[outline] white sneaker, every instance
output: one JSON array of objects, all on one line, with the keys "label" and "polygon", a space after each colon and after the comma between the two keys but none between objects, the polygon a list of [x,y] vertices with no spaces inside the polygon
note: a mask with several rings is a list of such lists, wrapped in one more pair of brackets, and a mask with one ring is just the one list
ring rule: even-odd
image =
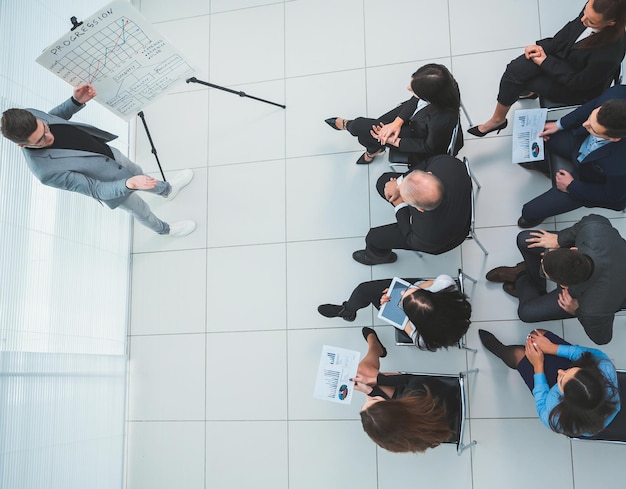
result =
[{"label": "white sneaker", "polygon": [[169,234],[165,235],[171,237],[181,237],[186,236],[192,233],[196,228],[196,223],[191,220],[185,220],[170,224],[170,229]]},{"label": "white sneaker", "polygon": [[181,190],[190,183],[194,175],[193,171],[189,169],[186,169],[181,172],[169,182],[171,187],[170,193],[166,197],[169,201],[173,200],[180,191]]}]

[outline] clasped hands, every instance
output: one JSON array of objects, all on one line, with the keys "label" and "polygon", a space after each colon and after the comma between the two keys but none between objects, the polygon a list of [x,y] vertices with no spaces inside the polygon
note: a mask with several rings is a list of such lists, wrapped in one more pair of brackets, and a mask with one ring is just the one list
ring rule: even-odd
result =
[{"label": "clasped hands", "polygon": [[403,198],[400,194],[398,183],[396,178],[391,178],[385,185],[384,189],[384,193],[385,197],[394,207],[404,202]]},{"label": "clasped hands", "polygon": [[530,45],[525,47],[524,54],[526,59],[532,60],[535,64],[540,65],[544,62],[547,57],[546,53],[542,47],[538,45]]},{"label": "clasped hands", "polygon": [[388,144],[397,147],[399,146],[400,140],[399,135],[402,124],[398,124],[394,122],[387,124],[381,123],[378,125],[373,125],[370,131],[371,136],[378,141],[381,145]]},{"label": "clasped hands", "polygon": [[540,330],[533,330],[527,337],[525,347],[525,355],[533,366],[535,371],[543,372],[544,354],[550,354],[555,355],[557,351],[558,346],[545,337],[544,332]]}]

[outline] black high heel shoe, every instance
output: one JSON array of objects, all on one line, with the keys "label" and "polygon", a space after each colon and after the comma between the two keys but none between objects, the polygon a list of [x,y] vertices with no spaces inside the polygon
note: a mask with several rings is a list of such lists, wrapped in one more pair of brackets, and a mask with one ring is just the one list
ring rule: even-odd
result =
[{"label": "black high heel shoe", "polygon": [[335,117],[331,118],[325,119],[325,122],[331,127],[336,130],[345,130],[347,121],[348,120],[344,119],[343,120],[342,128],[338,128],[336,125],[336,120],[337,122],[338,117]]},{"label": "black high heel shoe", "polygon": [[371,328],[367,327],[363,327],[362,329],[362,333],[365,340],[367,341],[368,336],[372,333],[375,337],[377,342],[378,342],[382,349],[382,353],[379,358],[383,358],[387,356],[387,351],[386,349],[378,337],[378,336],[375,331]]},{"label": "black high heel shoe", "polygon": [[478,129],[478,126],[474,126],[468,129],[467,132],[472,135],[479,137],[483,137],[488,134],[492,132],[497,131],[497,134],[499,134],[501,130],[505,129],[508,125],[508,120],[507,121],[506,118],[504,122],[488,131],[484,132],[483,132]]}]

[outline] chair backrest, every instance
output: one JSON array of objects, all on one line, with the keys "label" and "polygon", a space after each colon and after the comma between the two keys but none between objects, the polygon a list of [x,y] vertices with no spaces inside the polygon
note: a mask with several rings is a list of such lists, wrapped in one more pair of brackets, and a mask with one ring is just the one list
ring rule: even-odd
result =
[{"label": "chair backrest", "polygon": [[[579,104],[586,102],[588,100],[574,100],[571,102],[557,102],[541,95],[539,97],[539,103],[541,108],[556,109],[566,108],[571,106],[575,107]],[[621,62],[606,81],[601,92],[589,97],[589,100],[599,95],[606,89],[613,85],[620,85],[622,81],[622,66]]]},{"label": "chair backrest", "polygon": [[612,422],[601,432],[591,437],[577,438],[575,439],[579,440],[602,441],[616,443],[626,443],[626,375],[626,371],[621,370],[617,372],[619,389],[621,401],[621,409]]},{"label": "chair backrest", "polygon": [[468,374],[478,372],[478,368],[473,370],[461,372],[457,375],[449,374],[429,374],[413,372],[400,372],[403,374],[407,374],[439,380],[444,386],[445,392],[444,401],[450,426],[454,432],[451,438],[443,443],[454,443],[457,447],[457,454],[459,455],[467,448],[476,444],[476,440],[466,445],[464,442],[464,436],[467,420],[467,404],[466,381]]}]

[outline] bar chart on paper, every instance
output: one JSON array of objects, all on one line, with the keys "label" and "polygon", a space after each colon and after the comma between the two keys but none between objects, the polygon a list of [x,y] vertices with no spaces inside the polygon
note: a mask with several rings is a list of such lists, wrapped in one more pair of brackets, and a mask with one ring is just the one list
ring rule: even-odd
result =
[{"label": "bar chart on paper", "polygon": [[94,99],[127,121],[173,86],[191,76],[194,70],[178,51],[165,40],[136,9],[126,2],[117,1],[109,4],[84,20],[82,25],[67,34],[48,47],[37,59],[38,63],[73,86],[91,82],[99,95]]}]

